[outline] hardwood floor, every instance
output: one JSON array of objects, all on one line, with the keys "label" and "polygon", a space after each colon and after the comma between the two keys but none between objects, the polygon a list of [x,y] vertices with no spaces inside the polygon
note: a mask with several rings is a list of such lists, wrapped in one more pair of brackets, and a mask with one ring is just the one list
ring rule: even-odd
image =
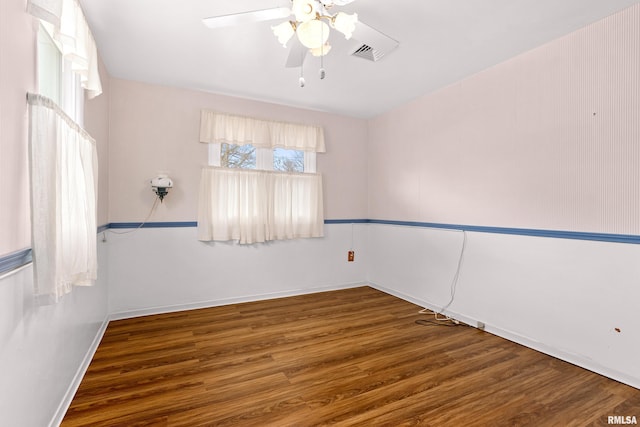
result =
[{"label": "hardwood floor", "polygon": [[62,426],[200,426],[309,426],[326,425],[397,426],[414,425],[447,426],[568,426],[608,425],[608,416],[640,416],[640,391],[519,345],[469,327],[423,326],[414,321],[426,318],[415,305],[367,287],[152,316],[111,322],[64,420]]}]

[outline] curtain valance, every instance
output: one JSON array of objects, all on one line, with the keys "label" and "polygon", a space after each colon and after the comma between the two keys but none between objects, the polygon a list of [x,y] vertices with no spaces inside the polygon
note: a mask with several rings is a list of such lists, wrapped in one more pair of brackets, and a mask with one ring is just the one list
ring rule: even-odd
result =
[{"label": "curtain valance", "polygon": [[77,0],[28,0],[27,10],[34,16],[54,25],[53,38],[62,46],[62,53],[65,58],[71,61],[73,71],[80,75],[82,86],[86,91],[90,99],[101,94],[102,90],[98,68],[98,59],[95,41],[87,23],[83,12]]},{"label": "curtain valance", "polygon": [[250,144],[259,148],[283,148],[314,152],[325,152],[324,136],[322,127],[316,126],[263,120],[240,116],[225,114],[202,109],[201,116],[200,141],[204,143],[227,143],[241,145]]}]

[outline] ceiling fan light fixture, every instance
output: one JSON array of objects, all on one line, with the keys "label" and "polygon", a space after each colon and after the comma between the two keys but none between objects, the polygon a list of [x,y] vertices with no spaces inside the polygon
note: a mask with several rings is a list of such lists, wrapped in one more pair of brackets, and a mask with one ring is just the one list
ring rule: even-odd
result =
[{"label": "ceiling fan light fixture", "polygon": [[294,23],[286,21],[276,26],[271,27],[273,31],[275,36],[277,37],[279,42],[286,48],[286,44],[293,36],[295,34]]},{"label": "ceiling fan light fixture", "polygon": [[347,40],[351,38],[358,20],[357,12],[350,15],[343,12],[338,12],[335,16],[331,21],[335,29],[343,34]]},{"label": "ceiling fan light fixture", "polygon": [[298,38],[304,46],[310,49],[321,48],[328,40],[330,28],[327,24],[319,20],[312,20],[310,21],[299,24],[296,31]]},{"label": "ceiling fan light fixture", "polygon": [[293,0],[293,3],[291,11],[296,17],[296,21],[301,22],[308,22],[316,18],[317,6],[316,1],[308,0]]}]

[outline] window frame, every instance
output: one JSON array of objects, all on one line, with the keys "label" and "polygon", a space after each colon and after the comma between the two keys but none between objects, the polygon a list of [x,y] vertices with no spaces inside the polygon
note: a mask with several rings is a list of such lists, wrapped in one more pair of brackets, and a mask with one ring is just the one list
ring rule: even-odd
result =
[{"label": "window frame", "polygon": [[[281,172],[273,168],[274,160],[274,152],[275,148],[266,148],[254,147],[256,154],[256,165],[255,169],[245,168],[238,168],[240,169],[261,170]],[[222,167],[221,162],[222,143],[208,143],[208,166]],[[296,151],[302,151],[304,158],[303,173],[316,173],[317,169],[317,152],[298,150]],[[251,144],[243,144],[247,146]]]}]

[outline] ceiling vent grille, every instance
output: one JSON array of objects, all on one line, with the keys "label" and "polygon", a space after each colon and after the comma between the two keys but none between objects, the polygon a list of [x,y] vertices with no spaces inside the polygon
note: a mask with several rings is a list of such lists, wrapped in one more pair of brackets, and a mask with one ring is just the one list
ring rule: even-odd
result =
[{"label": "ceiling vent grille", "polygon": [[357,40],[362,43],[352,52],[352,56],[358,57],[375,62],[380,60],[386,55],[398,47],[399,43],[398,41],[371,27],[358,21],[357,20],[354,35],[357,35]]},{"label": "ceiling vent grille", "polygon": [[367,44],[363,44],[356,49],[351,55],[358,57],[375,62],[382,58],[386,52],[381,52],[376,50]]}]

